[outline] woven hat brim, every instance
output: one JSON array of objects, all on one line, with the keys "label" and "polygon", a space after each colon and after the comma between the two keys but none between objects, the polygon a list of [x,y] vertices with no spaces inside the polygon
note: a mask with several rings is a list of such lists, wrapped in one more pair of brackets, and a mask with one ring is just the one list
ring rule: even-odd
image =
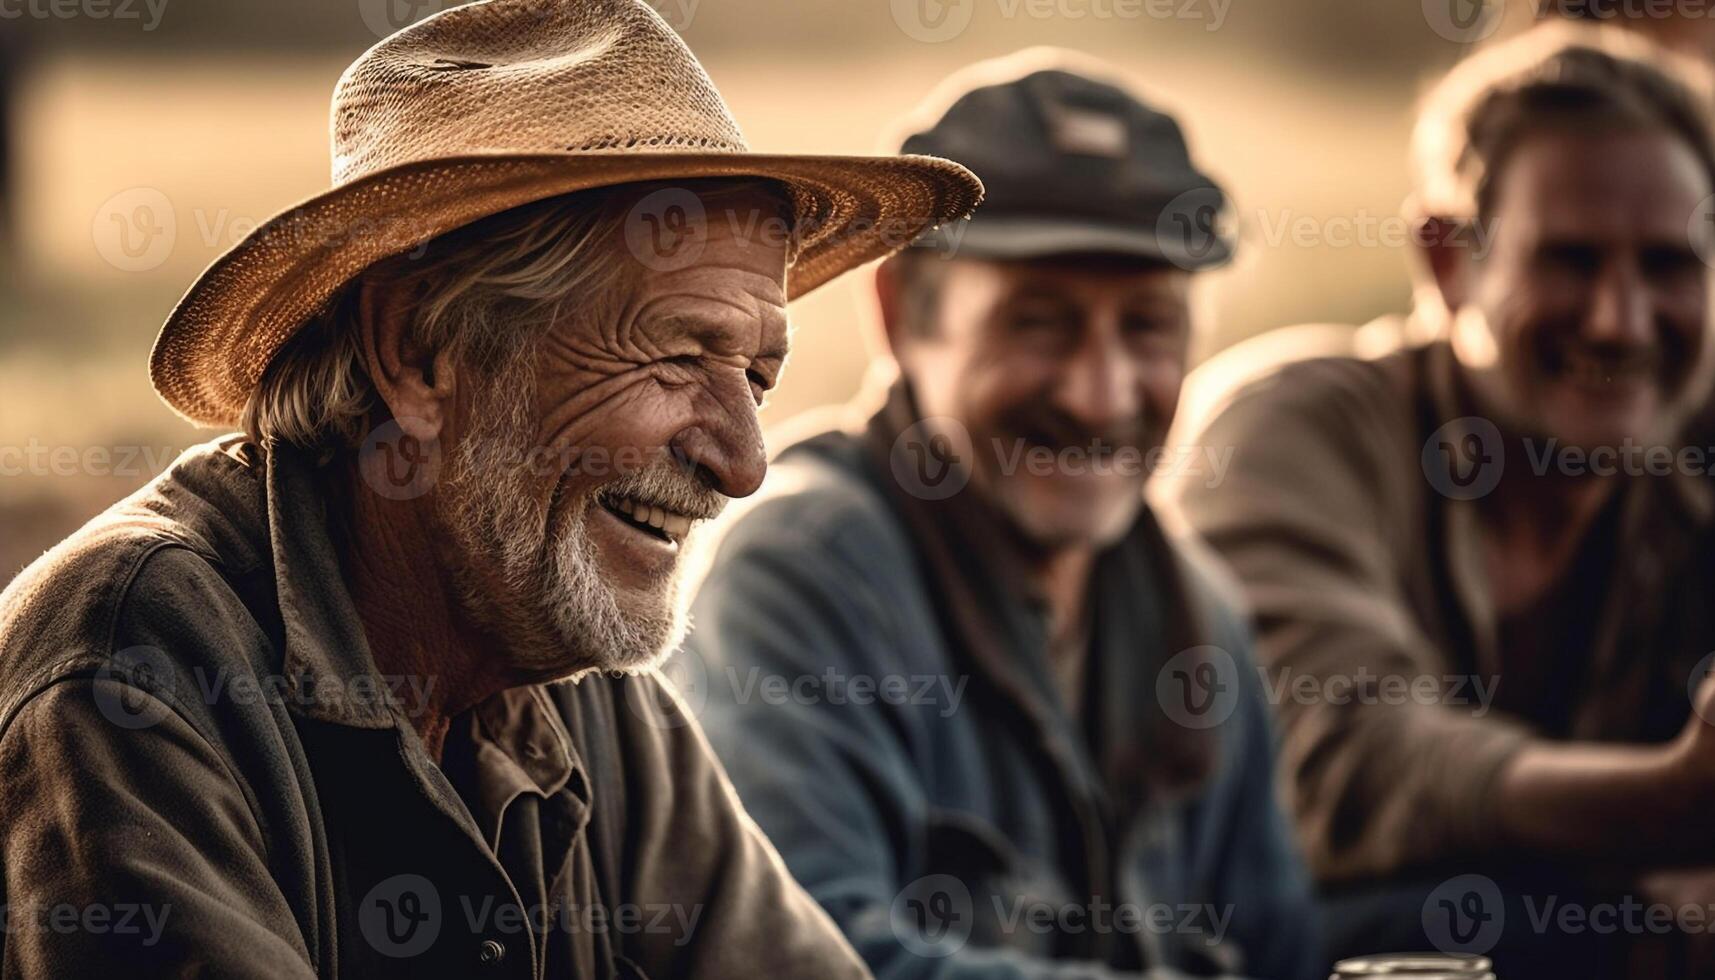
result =
[{"label": "woven hat brim", "polygon": [[233,427],[271,359],[293,334],[365,268],[467,224],[515,207],[577,191],[634,182],[719,177],[774,179],[787,186],[793,198],[799,246],[787,280],[788,298],[797,298],[846,271],[902,248],[926,230],[969,214],[982,199],[978,178],[956,162],[925,156],[873,157],[803,156],[738,153],[616,153],[473,155],[403,164],[336,187],[273,217],[213,262],[190,287],[165,322],[150,356],[150,377],[157,393],[175,412],[197,425]]}]

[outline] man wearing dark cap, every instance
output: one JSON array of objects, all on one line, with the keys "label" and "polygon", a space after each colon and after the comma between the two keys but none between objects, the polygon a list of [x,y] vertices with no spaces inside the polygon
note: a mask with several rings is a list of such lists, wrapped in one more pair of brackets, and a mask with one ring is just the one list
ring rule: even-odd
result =
[{"label": "man wearing dark cap", "polygon": [[1207,557],[1165,537],[1142,498],[1153,465],[1214,466],[1161,451],[1185,368],[1193,272],[1225,262],[1229,245],[1214,230],[1222,192],[1192,164],[1178,124],[1112,85],[1064,68],[1060,56],[1030,53],[972,69],[950,81],[952,105],[905,141],[906,149],[960,159],[986,180],[989,202],[974,221],[953,226],[878,269],[876,290],[896,378],[868,420],[813,435],[784,450],[758,504],[730,527],[693,609],[699,627],[677,667],[705,699],[703,721],[740,794],[798,879],[834,918],[878,977],[1316,976],[1318,944],[1308,883],[1271,790],[1272,736],[1243,626]]}]

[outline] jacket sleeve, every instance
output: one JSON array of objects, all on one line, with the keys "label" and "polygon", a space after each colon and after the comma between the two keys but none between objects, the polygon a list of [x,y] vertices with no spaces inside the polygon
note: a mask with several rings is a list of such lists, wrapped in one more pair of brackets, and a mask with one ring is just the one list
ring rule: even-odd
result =
[{"label": "jacket sleeve", "polygon": [[901,898],[914,883],[907,869],[920,866],[929,819],[921,772],[911,758],[911,710],[833,696],[825,678],[878,678],[909,672],[904,607],[815,534],[795,527],[792,517],[758,512],[729,539],[693,606],[697,628],[681,656],[690,658],[692,672],[707,679],[704,724],[744,800],[798,879],[838,924],[879,980],[1040,980],[1120,976],[1095,964],[1047,961],[1013,951],[956,944],[927,950],[918,939]]},{"label": "jacket sleeve", "polygon": [[69,678],[51,684],[25,702],[0,739],[0,851],[8,916],[0,976],[7,978],[201,976],[243,978],[314,977],[293,914],[269,875],[262,836],[243,793],[220,757],[197,732],[161,700],[115,677]]},{"label": "jacket sleeve", "polygon": [[1259,656],[1280,696],[1282,786],[1312,869],[1324,880],[1356,878],[1479,853],[1494,842],[1487,808],[1491,783],[1527,735],[1515,722],[1442,699],[1381,696],[1424,678],[1441,679],[1460,670],[1426,634],[1411,611],[1402,578],[1411,533],[1425,517],[1411,505],[1427,491],[1417,461],[1420,446],[1399,444],[1411,429],[1357,383],[1344,388],[1301,373],[1261,381],[1241,392],[1193,441],[1207,447],[1233,447],[1224,479],[1184,477],[1161,486],[1166,511],[1175,514],[1216,548],[1236,572],[1257,621]]}]

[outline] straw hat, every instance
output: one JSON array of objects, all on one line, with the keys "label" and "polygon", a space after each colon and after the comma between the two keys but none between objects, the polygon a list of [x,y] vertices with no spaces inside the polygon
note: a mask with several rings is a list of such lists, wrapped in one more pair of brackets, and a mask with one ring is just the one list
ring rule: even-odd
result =
[{"label": "straw hat", "polygon": [[774,179],[786,187],[792,199],[796,247],[788,272],[788,295],[800,296],[844,271],[902,247],[929,228],[967,215],[981,199],[982,187],[969,170],[934,157],[783,156],[752,153],[707,73],[671,28],[641,0],[485,0],[440,12],[381,41],[351,64],[336,86],[331,108],[333,188],[269,220],[208,267],[180,300],[155,343],[150,366],[154,388],[176,412],[201,425],[234,426],[269,361],[295,331],[366,267],[475,220],[535,201],[585,189],[635,182],[729,176]]}]

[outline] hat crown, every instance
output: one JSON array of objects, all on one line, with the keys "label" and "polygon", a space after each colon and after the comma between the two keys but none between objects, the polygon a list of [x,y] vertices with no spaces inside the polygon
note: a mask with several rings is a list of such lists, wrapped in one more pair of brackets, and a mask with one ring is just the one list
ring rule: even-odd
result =
[{"label": "hat crown", "polygon": [[[1178,122],[1124,89],[1103,79],[1054,65],[969,88],[927,126],[904,139],[901,152],[947,156],[973,167],[989,188],[988,200],[975,222],[1014,212],[1126,217],[1138,220],[1180,194],[1216,185],[1196,168]],[[995,74],[1016,64],[1018,59],[998,59],[993,65],[976,68]]]},{"label": "hat crown", "polygon": [[484,0],[444,11],[387,37],[351,64],[335,88],[331,111],[334,183],[341,184],[408,162],[462,155],[660,150],[742,152],[748,149],[739,127],[703,68],[671,27],[642,0]]}]

